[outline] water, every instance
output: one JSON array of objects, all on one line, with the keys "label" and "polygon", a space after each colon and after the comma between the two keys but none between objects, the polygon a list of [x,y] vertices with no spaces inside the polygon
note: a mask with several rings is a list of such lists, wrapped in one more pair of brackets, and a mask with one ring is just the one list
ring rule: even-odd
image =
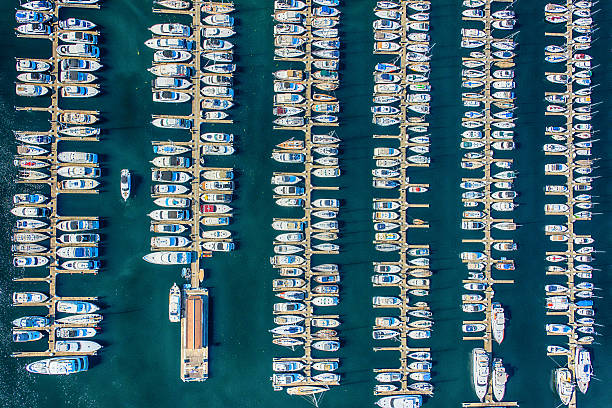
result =
[{"label": "water", "polygon": [[[285,213],[274,206],[268,179],[280,166],[268,159],[273,146],[287,136],[271,130],[272,71],[278,68],[272,59],[272,2],[245,0],[237,3],[238,36],[237,108],[232,111],[235,125],[209,129],[227,129],[237,135],[239,155],[209,161],[211,165],[234,165],[238,174],[233,229],[240,250],[206,261],[206,285],[211,291],[210,379],[204,384],[183,384],[179,379],[179,329],[167,320],[167,292],[172,283],[180,279],[178,269],[146,265],[140,258],[148,251],[149,223],[145,214],[154,208],[149,195],[150,141],[177,137],[149,126],[150,114],[172,111],[151,103],[149,68],[152,54],[142,43],[150,36],[145,28],[157,22],[180,20],[151,14],[149,0],[106,0],[103,10],[64,11],[65,15],[92,19],[102,27],[104,69],[101,73],[104,94],[91,100],[69,105],[102,110],[105,131],[102,143],[66,143],[63,147],[101,153],[105,177],[100,196],[65,196],[59,201],[61,214],[100,215],[104,221],[102,256],[105,266],[99,276],[61,277],[58,290],[61,295],[97,295],[105,309],[104,330],[99,339],[106,347],[88,373],[59,379],[25,374],[22,361],[8,357],[17,348],[9,342],[10,319],[35,311],[9,307],[12,290],[41,287],[10,282],[19,273],[4,265],[0,281],[0,347],[0,406],[27,404],[32,407],[167,407],[179,404],[204,404],[209,407],[307,407],[309,402],[272,391],[269,380],[272,357],[282,354],[271,342],[273,272],[266,260],[272,252],[271,218]],[[372,407],[373,369],[397,365],[397,353],[372,351],[371,328],[375,314],[370,303],[371,296],[385,291],[370,287],[371,261],[384,259],[371,245],[372,147],[385,144],[371,139],[373,132],[384,133],[370,125],[371,71],[375,60],[371,53],[372,1],[355,0],[342,8],[343,71],[342,86],[337,95],[342,104],[342,127],[337,131],[343,140],[341,191],[333,194],[347,203],[341,212],[343,253],[326,260],[341,260],[344,280],[339,311],[342,321],[342,385],[323,396],[322,407]],[[545,240],[542,229],[544,222],[543,165],[547,160],[541,151],[544,124],[542,48],[544,44],[542,3],[519,2],[516,6],[520,24],[517,86],[519,122],[516,158],[520,207],[514,217],[523,227],[513,234],[520,246],[513,286],[497,285],[498,298],[506,305],[511,316],[504,345],[494,347],[511,374],[506,397],[528,408],[558,405],[549,376],[556,364],[545,356],[543,289]],[[437,319],[432,341],[436,396],[426,403],[431,408],[458,406],[463,401],[474,401],[468,370],[469,351],[474,344],[461,341],[460,283],[465,273],[458,261],[461,244],[459,194],[458,145],[460,102],[459,2],[444,0],[435,2],[432,12],[432,41],[436,43],[432,67],[432,164],[429,169],[412,171],[410,177],[431,184],[430,210],[415,210],[412,216],[430,220],[431,229],[413,233],[414,243],[431,243],[433,271],[431,305]],[[27,103],[14,96],[13,56],[48,57],[49,45],[45,40],[16,39],[12,33],[14,1],[0,3],[3,26],[0,30],[0,107],[6,112],[1,118],[0,180],[2,240],[0,258],[9,260],[10,196],[17,191],[10,162],[14,146],[9,129],[44,129],[48,116],[13,112],[13,105]],[[593,349],[596,376],[586,397],[579,395],[579,407],[598,408],[612,405],[606,382],[611,379],[609,341],[605,326]],[[594,123],[602,140],[595,149],[602,177],[594,184],[600,212],[605,212],[612,198],[606,184],[611,154],[607,129],[612,101],[604,101]],[[609,48],[611,10],[603,10],[595,16],[601,26],[592,53],[601,67],[595,71],[596,100],[603,101],[610,90]],[[610,278],[606,273],[611,260],[607,253],[597,254],[597,265],[603,269],[594,280],[600,291],[598,323],[610,325]],[[609,230],[612,220],[606,213],[582,229],[596,236],[599,250],[610,250]],[[119,172],[124,166],[133,170],[136,189],[126,205],[119,196]]]}]

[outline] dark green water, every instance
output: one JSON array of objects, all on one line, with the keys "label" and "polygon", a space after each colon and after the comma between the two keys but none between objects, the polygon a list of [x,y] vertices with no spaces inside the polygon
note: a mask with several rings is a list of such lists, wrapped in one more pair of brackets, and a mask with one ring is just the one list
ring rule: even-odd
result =
[{"label": "dark green water", "polygon": [[[105,135],[99,144],[63,144],[62,149],[76,148],[102,154],[104,186],[99,196],[61,198],[60,214],[100,215],[104,220],[102,258],[106,268],[96,277],[61,277],[59,291],[63,295],[97,295],[105,308],[104,330],[99,339],[106,347],[88,373],[66,378],[48,378],[24,373],[24,361],[8,357],[16,348],[9,340],[10,320],[27,312],[9,307],[11,292],[27,287],[10,282],[20,272],[10,269],[10,196],[19,190],[12,182],[14,170],[9,163],[15,148],[10,129],[45,129],[48,116],[13,112],[13,105],[27,103],[15,97],[13,56],[49,57],[49,42],[14,38],[12,13],[17,2],[6,0],[0,3],[0,107],[5,113],[0,119],[0,195],[4,197],[0,214],[2,269],[0,303],[0,406],[63,407],[168,407],[183,404],[217,407],[308,407],[307,401],[272,391],[269,380],[272,356],[289,355],[272,345],[268,330],[273,326],[271,281],[275,275],[266,259],[272,252],[271,218],[285,214],[274,206],[268,177],[281,167],[268,158],[273,146],[287,136],[271,130],[272,73],[277,67],[272,59],[272,1],[237,1],[238,37],[237,108],[232,111],[236,124],[223,128],[237,135],[239,155],[210,161],[211,165],[235,166],[239,175],[233,229],[240,250],[208,261],[206,286],[211,289],[210,379],[204,384],[183,384],[179,379],[179,330],[167,321],[167,293],[171,283],[180,279],[178,269],[151,266],[140,260],[149,247],[149,222],[145,214],[153,208],[149,193],[150,140],[181,139],[149,125],[151,113],[170,112],[151,103],[149,68],[152,54],[143,44],[149,34],[146,27],[158,22],[179,20],[151,14],[149,0],[106,0],[102,11],[64,11],[65,15],[89,18],[102,26],[104,70],[101,74],[104,92],[100,97],[70,105],[103,111]],[[325,260],[341,262],[344,282],[341,295],[343,384],[324,395],[323,407],[372,407],[373,368],[395,367],[397,354],[372,352],[371,327],[374,317],[370,297],[385,292],[370,286],[371,261],[383,259],[371,247],[372,147],[384,145],[370,136],[379,130],[370,125],[371,73],[373,63],[371,29],[373,1],[354,0],[342,6],[343,84],[337,94],[342,104],[340,136],[343,140],[341,191],[333,195],[344,200],[342,254]],[[515,6],[521,26],[518,66],[519,146],[515,156],[520,175],[516,187],[521,194],[515,220],[524,226],[513,235],[519,244],[515,285],[497,287],[498,299],[508,306],[511,317],[503,345],[495,348],[511,372],[506,399],[519,401],[523,408],[554,407],[559,403],[551,388],[551,371],[556,364],[545,356],[543,289],[545,250],[554,248],[544,239],[543,192],[544,95],[542,51],[544,44],[543,2],[522,2]],[[460,341],[460,283],[465,274],[457,259],[461,249],[458,152],[460,107],[459,1],[435,1],[432,12],[434,51],[432,81],[432,167],[409,174],[416,180],[431,183],[430,210],[416,210],[413,216],[430,220],[431,229],[414,233],[413,243],[429,242],[433,251],[432,306],[437,320],[433,338],[435,397],[426,403],[431,408],[456,407],[463,401],[474,401],[468,369],[468,354],[473,344]],[[581,228],[598,238],[597,250],[609,251],[612,219],[607,213],[612,197],[607,185],[612,153],[606,127],[611,118],[609,41],[612,10],[604,9],[594,17],[601,26],[591,53],[602,66],[595,71],[596,101],[604,101],[595,120],[601,142],[595,147],[601,178],[594,184],[602,215]],[[605,326],[593,349],[596,379],[592,382],[587,396],[579,396],[579,407],[600,408],[612,406],[612,397],[606,383],[612,379],[610,341]],[[603,269],[594,280],[604,298],[597,300],[599,324],[610,325],[610,255],[597,253],[597,265]],[[136,175],[134,196],[125,205],[119,197],[119,171],[128,166]]]}]

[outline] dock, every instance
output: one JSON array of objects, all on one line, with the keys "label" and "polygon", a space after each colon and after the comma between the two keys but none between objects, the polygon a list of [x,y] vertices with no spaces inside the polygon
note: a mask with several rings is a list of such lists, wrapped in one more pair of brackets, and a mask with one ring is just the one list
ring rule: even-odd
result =
[{"label": "dock", "polygon": [[[429,183],[414,182],[411,178],[411,170],[417,167],[428,168],[430,161],[428,154],[430,145],[428,115],[430,110],[429,77],[432,46],[429,39],[429,19],[418,22],[427,25],[427,29],[415,30],[410,24],[418,24],[408,16],[416,12],[411,5],[422,5],[421,1],[403,0],[399,8],[394,9],[399,15],[397,29],[374,30],[374,54],[386,59],[380,62],[397,66],[391,71],[392,81],[386,81],[377,65],[374,71],[374,103],[382,112],[372,112],[372,122],[382,127],[400,127],[397,134],[374,134],[373,139],[382,142],[393,141],[395,147],[390,150],[376,148],[372,157],[375,162],[372,179],[374,187],[396,193],[397,197],[374,198],[373,202],[375,231],[385,231],[375,227],[385,222],[398,225],[389,231],[398,235],[390,240],[384,233],[376,233],[373,242],[377,250],[382,251],[388,244],[396,247],[391,251],[397,254],[399,260],[392,262],[373,262],[374,272],[372,283],[374,287],[391,286],[397,288],[397,304],[389,304],[385,301],[373,302],[373,307],[384,311],[393,310],[391,317],[399,319],[399,324],[390,327],[373,324],[373,334],[385,329],[391,329],[398,333],[393,339],[400,344],[390,347],[375,346],[374,351],[393,351],[398,353],[398,364],[395,368],[373,369],[376,375],[387,372],[401,373],[401,378],[395,390],[386,390],[375,386],[374,394],[381,397],[395,395],[414,395],[433,396],[433,388],[415,388],[411,375],[431,375],[429,367],[425,370],[411,368],[411,364],[422,362],[418,353],[425,353],[429,356],[424,361],[432,360],[431,349],[422,345],[430,335],[433,324],[431,311],[426,301],[430,288],[429,245],[411,243],[419,235],[417,230],[430,227],[427,221],[416,217],[420,209],[429,207],[428,203],[419,203],[416,197],[429,190]],[[390,33],[398,36],[397,42],[380,40],[379,36],[384,33]],[[389,82],[400,84],[397,92],[391,94],[383,87]],[[391,95],[398,97],[397,105],[389,105],[383,100]],[[393,277],[390,284],[381,279],[385,276]],[[391,113],[382,111],[388,106],[392,106]],[[418,38],[418,33],[427,33],[425,38]],[[422,323],[423,327],[415,325],[415,321]],[[390,167],[387,161],[394,161]],[[392,113],[394,107],[398,113]]]},{"label": "dock", "polygon": [[[188,147],[189,166],[156,168],[151,170],[164,170],[188,173],[190,177],[189,190],[186,194],[151,194],[152,198],[168,197],[188,199],[190,215],[188,219],[176,221],[152,221],[152,223],[177,223],[188,227],[190,243],[186,248],[168,248],[152,247],[150,251],[188,251],[193,255],[188,268],[183,274],[189,283],[184,286],[185,297],[188,308],[199,302],[190,300],[196,294],[203,296],[208,303],[208,290],[200,287],[205,278],[204,259],[211,257],[215,253],[203,248],[206,242],[232,244],[231,238],[204,238],[202,234],[209,225],[219,228],[226,228],[228,224],[223,224],[221,220],[231,221],[232,213],[203,213],[200,207],[201,203],[221,203],[221,201],[201,201],[202,194],[232,194],[232,191],[204,189],[202,184],[206,179],[202,176],[208,171],[216,171],[231,174],[231,178],[221,180],[230,182],[233,178],[233,167],[219,168],[207,167],[205,163],[206,153],[204,149],[209,147],[233,149],[232,143],[205,143],[201,138],[208,124],[224,125],[233,123],[229,113],[223,117],[225,110],[218,111],[220,118],[213,117],[214,111],[207,111],[203,106],[204,100],[212,98],[204,95],[204,87],[203,80],[209,77],[218,76],[233,79],[233,73],[207,73],[203,61],[204,54],[213,50],[206,50],[204,42],[206,38],[203,32],[208,26],[204,21],[206,15],[204,5],[210,7],[228,7],[233,10],[234,6],[233,2],[193,2],[188,9],[178,10],[153,7],[153,13],[184,16],[191,31],[189,36],[172,37],[192,42],[193,46],[188,50],[193,56],[189,61],[183,63],[192,73],[188,79],[193,83],[188,89],[172,90],[188,94],[190,98],[191,113],[184,116],[157,114],[152,115],[153,119],[171,119],[182,120],[189,123],[188,130],[191,137],[189,141],[153,141],[152,146],[169,145]],[[194,348],[186,339],[185,319],[181,319],[181,380],[186,381],[205,381],[208,377],[208,345]],[[232,102],[233,97],[218,97],[220,101]],[[211,224],[212,217],[218,217],[220,224]],[[152,38],[166,38],[154,34]],[[183,314],[190,314],[189,310],[183,310]],[[221,39],[225,41],[231,40],[231,37]],[[234,49],[226,51],[233,55]],[[158,66],[164,63],[153,63]],[[205,59],[211,63],[215,61]]]},{"label": "dock", "polygon": [[[14,133],[21,135],[45,134],[52,137],[51,143],[41,145],[49,152],[42,155],[29,155],[18,153],[15,157],[19,160],[40,160],[49,163],[48,167],[40,170],[48,173],[46,177],[41,179],[16,179],[15,182],[20,185],[34,184],[49,187],[44,193],[49,199],[41,204],[18,204],[22,206],[45,208],[50,214],[45,220],[49,225],[35,230],[13,228],[15,232],[36,232],[48,235],[48,248],[45,252],[32,254],[15,252],[15,256],[37,255],[46,257],[49,261],[46,267],[49,273],[43,277],[33,277],[27,276],[28,269],[22,268],[23,276],[13,278],[14,282],[33,283],[45,282],[49,285],[47,301],[40,303],[17,304],[14,306],[40,306],[48,308],[46,316],[50,321],[49,326],[28,328],[27,329],[47,332],[47,349],[42,351],[16,351],[10,354],[14,357],[49,357],[93,355],[97,352],[69,352],[56,350],[56,343],[61,340],[57,336],[57,329],[73,327],[89,327],[98,328],[101,317],[96,321],[91,323],[69,324],[58,322],[56,303],[62,301],[79,301],[90,302],[98,299],[94,296],[61,296],[57,290],[57,280],[60,275],[96,275],[100,269],[82,270],[66,269],[61,265],[65,260],[56,255],[58,249],[76,244],[63,244],[56,239],[64,232],[57,227],[60,222],[82,220],[99,221],[99,217],[68,216],[59,214],[57,203],[59,194],[98,194],[97,188],[82,189],[63,186],[57,170],[64,166],[98,168],[98,163],[76,163],[60,162],[58,158],[60,141],[99,142],[98,136],[73,136],[62,132],[74,125],[85,125],[74,121],[79,115],[99,116],[100,111],[66,109],[60,106],[60,94],[62,87],[69,84],[60,82],[60,64],[66,57],[59,55],[57,49],[60,44],[59,35],[64,32],[58,25],[60,8],[99,8],[99,5],[81,4],[60,4],[54,1],[54,8],[48,12],[55,16],[53,22],[48,23],[51,28],[51,35],[24,35],[16,33],[19,38],[40,39],[49,41],[51,56],[47,59],[29,59],[36,62],[50,64],[50,70],[44,73],[51,75],[51,82],[39,85],[47,90],[47,94],[37,98],[50,98],[49,106],[15,106],[16,111],[31,113],[45,113],[49,115],[50,128],[44,131],[20,130]],[[80,244],[79,247],[97,247],[98,243]],[[97,88],[98,84],[86,84],[93,88]],[[97,62],[98,58],[88,58]],[[73,121],[65,121],[70,116]]]},{"label": "dock", "polygon": [[[462,46],[471,52],[468,57],[463,57],[462,85],[464,92],[462,96],[463,105],[469,110],[462,119],[462,125],[465,130],[461,136],[461,147],[465,153],[460,166],[471,173],[482,171],[482,176],[462,177],[462,201],[465,207],[461,227],[471,235],[480,234],[478,238],[463,239],[462,242],[477,250],[462,252],[461,257],[468,270],[468,278],[462,281],[467,290],[478,290],[464,295],[463,304],[464,311],[478,312],[477,307],[485,306],[478,314],[470,312],[470,318],[463,321],[463,332],[467,332],[466,328],[475,328],[473,333],[464,335],[463,340],[473,342],[481,346],[491,362],[495,341],[494,337],[493,306],[504,307],[494,299],[494,284],[514,284],[513,279],[498,279],[493,276],[495,270],[515,270],[514,261],[505,257],[497,258],[493,251],[512,251],[516,249],[513,240],[494,238],[499,230],[512,231],[518,227],[511,217],[502,219],[492,214],[508,213],[515,208],[512,189],[516,173],[511,170],[513,163],[512,159],[496,157],[514,149],[514,93],[505,91],[514,87],[513,75],[503,76],[504,70],[512,70],[514,66],[514,51],[503,57],[498,51],[499,41],[516,42],[512,29],[515,21],[514,16],[500,18],[495,15],[492,6],[497,3],[509,3],[502,6],[502,10],[511,12],[512,1],[487,0],[481,9],[482,15],[477,17],[463,15],[462,20],[469,23],[470,30],[462,29]],[[462,407],[504,407],[519,406],[515,401],[497,401],[493,396],[493,381],[488,378],[486,392],[479,396],[480,402],[463,402]],[[510,28],[503,30],[493,27],[502,20],[511,24]],[[478,285],[484,285],[483,291]],[[494,76],[494,71],[501,76]],[[473,76],[479,71],[479,76]]]},{"label": "dock", "polygon": [[[546,251],[546,259],[550,262],[550,257],[558,256],[561,262],[549,263],[546,273],[552,284],[559,284],[560,278],[567,291],[564,295],[568,300],[567,309],[547,309],[548,323],[559,323],[558,318],[568,319],[562,323],[572,329],[567,333],[546,332],[551,336],[562,335],[561,344],[567,349],[567,353],[548,352],[549,356],[559,357],[565,361],[557,364],[570,370],[574,382],[580,374],[576,371],[576,353],[578,348],[587,348],[594,340],[593,322],[580,322],[583,312],[594,307],[586,305],[577,305],[578,300],[590,298],[581,296],[586,292],[576,285],[587,283],[594,269],[590,264],[594,241],[590,235],[580,235],[575,232],[576,223],[589,223],[596,213],[592,212],[591,182],[597,177],[593,174],[592,137],[595,131],[590,124],[593,102],[590,97],[592,86],[589,74],[587,83],[581,83],[579,73],[589,73],[593,62],[590,58],[586,61],[577,58],[577,54],[588,52],[589,40],[581,43],[576,41],[577,37],[593,31],[593,25],[581,25],[578,33],[575,22],[579,17],[574,14],[574,3],[566,1],[567,11],[554,14],[566,19],[564,24],[550,24],[561,31],[547,31],[545,34],[552,44],[564,46],[563,52],[547,52],[547,58],[564,58],[561,62],[549,65],[563,70],[546,72],[547,85],[556,91],[546,93],[545,97],[564,111],[559,112],[547,108],[546,116],[562,129],[546,128],[545,135],[551,138],[544,147],[545,154],[554,160],[553,164],[563,164],[566,168],[554,169],[545,168],[545,173],[556,182],[563,177],[564,183],[545,186],[545,194],[552,202],[565,204],[565,209],[546,204],[545,215],[557,226],[555,230],[546,230],[546,235],[557,249],[560,245],[563,250]],[[568,75],[567,83],[550,84],[550,78],[556,75]],[[576,389],[571,396],[568,407],[577,408]],[[558,296],[558,293],[546,293],[546,296]],[[562,92],[556,90],[560,87],[564,88]],[[546,12],[546,18],[553,14]]]},{"label": "dock", "polygon": [[[292,288],[274,287],[275,292],[296,290],[304,293],[304,299],[300,301],[304,306],[303,310],[291,311],[277,310],[277,302],[274,313],[278,317],[291,314],[303,317],[303,332],[289,335],[273,335],[275,341],[281,338],[290,338],[298,340],[297,347],[303,348],[303,355],[295,358],[277,357],[274,361],[298,361],[304,365],[301,380],[284,382],[276,379],[284,373],[276,373],[271,377],[274,390],[294,391],[296,386],[315,386],[319,390],[305,395],[316,403],[321,392],[340,384],[339,378],[317,379],[313,364],[324,362],[338,364],[339,360],[330,355],[330,351],[317,351],[315,346],[324,341],[339,343],[338,331],[327,329],[316,322],[339,322],[340,316],[319,312],[329,308],[325,307],[316,310],[314,299],[336,299],[339,293],[316,293],[315,287],[323,288],[327,285],[318,285],[317,277],[338,275],[338,271],[317,271],[313,256],[338,254],[337,250],[318,250],[312,247],[314,237],[320,234],[339,234],[338,229],[333,227],[321,229],[315,224],[325,219],[316,218],[312,213],[323,210],[338,211],[338,208],[315,207],[313,195],[319,192],[326,194],[321,198],[333,198],[333,192],[339,188],[335,186],[316,186],[318,170],[336,172],[339,176],[340,169],[337,163],[320,163],[314,152],[317,147],[338,148],[338,143],[316,143],[315,131],[333,137],[337,136],[333,128],[339,126],[337,115],[340,103],[329,93],[328,87],[335,88],[339,86],[340,79],[319,77],[323,71],[315,65],[328,61],[338,61],[338,56],[326,59],[316,56],[317,50],[313,43],[319,40],[338,41],[338,38],[318,38],[313,33],[317,28],[312,26],[316,18],[315,10],[318,6],[307,0],[305,8],[299,11],[303,16],[300,22],[304,28],[304,33],[290,36],[303,44],[297,48],[304,52],[300,57],[280,56],[287,48],[278,46],[289,35],[275,34],[277,48],[274,59],[283,63],[279,69],[295,71],[296,78],[278,79],[274,83],[290,82],[303,89],[302,93],[290,93],[278,92],[274,95],[300,95],[294,99],[301,101],[289,105],[278,103],[275,96],[274,110],[280,113],[282,109],[299,108],[304,116],[293,116],[292,122],[281,123],[282,115],[272,127],[285,139],[300,141],[300,146],[290,146],[279,143],[273,151],[273,157],[280,157],[284,154],[299,154],[305,170],[296,172],[278,172],[273,175],[298,176],[303,182],[305,193],[293,196],[275,196],[275,200],[285,198],[301,200],[304,214],[301,218],[281,219],[276,218],[272,221],[286,221],[299,223],[303,240],[297,244],[304,247],[304,251],[298,254],[304,261],[300,264],[289,264],[277,263],[273,265],[281,274],[279,281],[286,278],[283,269],[298,268],[303,272],[298,278],[304,280],[304,285]],[[315,94],[328,99],[324,102],[315,100]],[[330,16],[332,20],[339,23],[339,16]],[[276,23],[282,23],[278,14],[274,17]],[[303,138],[294,136],[294,133],[303,134]],[[324,122],[320,116],[327,114]],[[336,69],[331,69],[331,73],[337,73]],[[328,111],[319,112],[320,108]]]},{"label": "dock", "polygon": [[205,381],[208,377],[208,313],[209,296],[208,289],[204,288],[197,288],[195,289],[185,289],[183,296],[183,301],[184,305],[181,317],[181,378],[184,382],[199,381]]}]

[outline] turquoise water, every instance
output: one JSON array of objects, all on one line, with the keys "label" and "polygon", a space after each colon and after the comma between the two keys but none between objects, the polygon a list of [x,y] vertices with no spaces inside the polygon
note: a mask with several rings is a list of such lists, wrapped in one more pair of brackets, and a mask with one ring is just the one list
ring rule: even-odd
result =
[{"label": "turquoise water", "polygon": [[[290,355],[272,345],[268,330],[273,326],[271,281],[275,275],[266,260],[272,252],[271,218],[286,214],[274,206],[268,177],[281,167],[268,158],[273,147],[287,135],[271,130],[272,73],[277,66],[272,59],[272,1],[237,1],[238,37],[237,107],[232,113],[236,124],[212,129],[227,129],[237,135],[239,155],[210,161],[211,165],[233,165],[238,173],[233,229],[240,250],[231,254],[216,256],[206,264],[206,285],[211,291],[210,379],[204,384],[183,384],[179,378],[179,330],[167,321],[167,294],[172,282],[180,280],[178,269],[148,265],[140,259],[149,249],[149,223],[146,215],[153,207],[149,194],[150,140],[182,139],[149,125],[151,113],[170,112],[151,103],[149,68],[152,54],[143,44],[150,34],[145,28],[157,22],[180,20],[151,14],[149,0],[107,0],[101,11],[64,11],[65,15],[85,17],[101,24],[103,40],[103,95],[71,106],[100,109],[103,113],[104,139],[99,143],[64,144],[63,149],[77,148],[102,154],[104,183],[100,196],[61,197],[61,214],[99,215],[104,219],[103,270],[97,277],[62,277],[58,283],[61,295],[95,295],[105,307],[105,320],[100,340],[106,347],[87,374],[62,378],[48,378],[26,374],[22,368],[25,362],[8,357],[17,348],[9,342],[10,320],[27,312],[9,307],[11,291],[27,287],[10,281],[17,273],[3,262],[0,301],[0,406],[63,407],[171,407],[178,403],[214,407],[307,407],[309,402],[272,391],[269,380],[272,356]],[[371,223],[371,157],[374,132],[382,132],[370,125],[371,71],[375,60],[371,53],[372,1],[357,0],[343,5],[342,29],[343,51],[342,88],[336,93],[342,105],[340,136],[343,140],[341,189],[335,196],[346,202],[341,215],[343,253],[327,260],[339,260],[344,274],[339,314],[342,318],[342,385],[323,396],[322,407],[372,407],[373,368],[395,367],[397,354],[372,352],[371,327],[374,315],[369,298],[384,291],[370,287],[371,261],[384,259],[373,250]],[[435,1],[432,12],[432,41],[436,43],[432,65],[432,167],[409,174],[416,180],[431,183],[430,210],[415,210],[413,216],[430,220],[430,230],[414,232],[413,243],[431,243],[433,269],[431,305],[437,319],[433,339],[435,397],[426,403],[431,408],[458,406],[463,401],[474,401],[468,370],[468,352],[475,345],[461,341],[460,283],[465,274],[459,262],[460,240],[458,121],[463,110],[460,105],[459,1]],[[522,407],[554,407],[559,403],[551,388],[550,373],[556,364],[545,356],[543,289],[544,280],[544,251],[553,247],[544,240],[543,192],[544,94],[542,54],[545,26],[541,9],[545,3],[522,2],[515,6],[521,26],[518,66],[519,146],[515,156],[520,175],[516,188],[521,194],[515,220],[524,226],[513,234],[520,247],[514,286],[497,286],[498,299],[508,306],[511,318],[503,345],[495,348],[511,372],[506,399],[519,401]],[[8,214],[10,197],[16,191],[10,160],[15,147],[9,129],[45,129],[48,117],[41,114],[13,113],[12,106],[27,103],[13,96],[14,56],[48,57],[49,44],[42,40],[16,39],[12,33],[14,1],[0,3],[3,26],[0,30],[0,107],[5,113],[0,119],[0,158],[1,232],[0,259],[9,260],[11,218]],[[606,212],[612,198],[606,184],[612,155],[606,124],[610,122],[612,102],[605,100],[611,84],[609,47],[611,10],[605,8],[594,17],[601,26],[592,53],[601,67],[595,70],[596,100],[603,101],[595,121],[601,141],[596,147],[602,178],[594,184],[601,212]],[[586,397],[579,396],[579,407],[596,408],[612,406],[606,382],[612,378],[609,335],[605,326],[593,349],[596,376]],[[604,299],[598,299],[598,323],[610,325],[610,279],[606,269],[612,261],[607,253],[597,254],[597,265],[603,269],[595,279]],[[609,231],[612,220],[606,213],[584,228],[598,238],[598,250],[610,251]],[[134,171],[136,184],[134,195],[125,205],[119,197],[119,172],[126,166]]]}]

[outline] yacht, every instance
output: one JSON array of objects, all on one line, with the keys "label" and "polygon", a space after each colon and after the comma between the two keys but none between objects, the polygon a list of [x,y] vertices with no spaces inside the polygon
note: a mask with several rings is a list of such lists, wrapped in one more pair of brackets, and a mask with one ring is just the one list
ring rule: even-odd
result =
[{"label": "yacht", "polygon": [[508,376],[504,367],[501,359],[497,358],[493,360],[493,373],[491,378],[493,391],[494,396],[497,401],[502,401],[505,393],[506,384]]},{"label": "yacht", "polygon": [[181,293],[180,289],[176,283],[174,283],[170,290],[169,297],[169,318],[170,322],[180,322],[181,300]]},{"label": "yacht", "polygon": [[13,301],[13,305],[21,305],[33,303],[40,303],[45,302],[48,298],[48,296],[42,293],[38,292],[14,292],[12,297]]},{"label": "yacht", "polygon": [[499,302],[492,303],[491,316],[491,320],[493,339],[500,345],[504,338],[505,320],[505,316],[504,309]]},{"label": "yacht", "polygon": [[26,342],[35,341],[41,339],[43,336],[42,332],[38,331],[28,330],[13,330],[12,337],[13,342]]},{"label": "yacht", "polygon": [[91,313],[95,312],[99,310],[98,306],[92,303],[83,301],[69,300],[56,301],[56,308],[57,312],[63,313],[78,314],[84,314]]},{"label": "yacht", "polygon": [[55,352],[68,353],[91,353],[95,354],[102,346],[94,341],[82,340],[59,340],[55,342]]},{"label": "yacht", "polygon": [[422,395],[393,395],[391,396],[386,396],[379,399],[376,403],[380,408],[420,408],[422,401]]},{"label": "yacht", "polygon": [[97,334],[97,330],[95,328],[87,327],[64,327],[56,329],[56,337],[61,338],[89,338],[94,336]]},{"label": "yacht", "polygon": [[593,374],[593,368],[591,363],[589,351],[581,346],[577,346],[575,350],[574,365],[574,372],[576,376],[576,382],[579,389],[584,395],[587,392],[590,380]]},{"label": "yacht", "polygon": [[74,357],[58,357],[49,359],[41,360],[31,363],[26,366],[26,370],[31,373],[53,375],[68,375],[80,372],[87,371],[88,367],[88,360],[87,356],[76,356]]},{"label": "yacht", "polygon": [[142,258],[147,262],[156,264],[165,265],[170,265],[187,264],[191,263],[192,257],[191,252],[183,251],[160,251],[147,254]]},{"label": "yacht", "polygon": [[565,405],[569,405],[574,393],[574,384],[572,380],[572,375],[571,371],[567,368],[563,367],[564,368],[557,368],[555,371],[555,381],[556,389],[561,401]]},{"label": "yacht", "polygon": [[472,350],[472,375],[473,383],[477,397],[482,402],[486,394],[488,388],[489,374],[490,370],[489,363],[489,356],[483,348],[476,348]]},{"label": "yacht", "polygon": [[127,169],[122,169],[121,171],[120,182],[120,187],[121,195],[125,202],[129,198],[131,190],[131,175],[129,170]]}]

